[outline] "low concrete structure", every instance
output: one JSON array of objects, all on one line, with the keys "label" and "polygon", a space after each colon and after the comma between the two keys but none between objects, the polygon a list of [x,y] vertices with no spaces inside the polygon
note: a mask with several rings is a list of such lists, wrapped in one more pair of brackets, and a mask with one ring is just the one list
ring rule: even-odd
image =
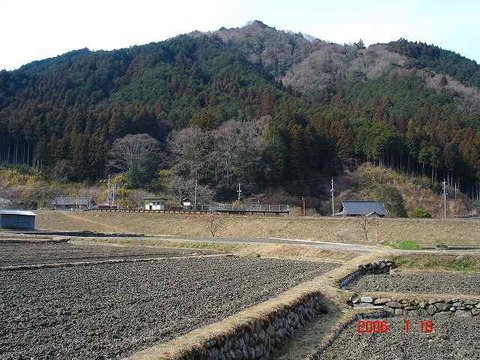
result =
[{"label": "low concrete structure", "polygon": [[162,201],[164,199],[152,197],[150,198],[144,198],[144,209],[147,210],[165,210],[165,206]]},{"label": "low concrete structure", "polygon": [[0,210],[0,228],[9,229],[14,229],[31,230],[35,229],[35,218],[36,214],[30,211],[16,210]]}]

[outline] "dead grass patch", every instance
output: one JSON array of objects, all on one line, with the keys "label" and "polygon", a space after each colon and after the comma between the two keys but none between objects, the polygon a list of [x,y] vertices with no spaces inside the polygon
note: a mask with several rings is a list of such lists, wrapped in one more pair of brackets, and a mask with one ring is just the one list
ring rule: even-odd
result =
[{"label": "dead grass patch", "polygon": [[231,253],[240,256],[255,256],[302,260],[338,263],[343,263],[360,255],[355,252],[345,252],[328,250],[316,249],[306,245],[257,244],[241,243],[236,244],[232,243],[191,241],[180,239],[140,239],[106,238],[100,238],[96,239],[79,239],[69,241],[73,244],[94,245],[129,246],[142,246],[168,248],[174,248],[216,251],[220,253]]},{"label": "dead grass patch", "polygon": [[[222,215],[222,228],[216,232],[215,237],[267,238],[272,237],[337,242],[374,244],[380,241],[396,241],[407,240],[414,241],[423,247],[440,244],[451,245],[477,245],[480,238],[480,226],[475,221],[451,219],[446,220],[432,219],[380,219],[369,228],[368,243],[361,229],[361,219],[349,218],[307,217],[285,216],[252,216]],[[180,236],[205,237],[211,237],[209,215],[181,214],[125,213],[80,212],[72,214],[49,211],[39,211],[37,217],[37,227],[52,230],[85,230],[109,232],[123,232]]]},{"label": "dead grass patch", "polygon": [[422,254],[416,255],[398,255],[394,257],[394,260],[400,269],[435,271],[480,272],[480,256],[466,255],[462,255],[458,256],[452,255]]}]

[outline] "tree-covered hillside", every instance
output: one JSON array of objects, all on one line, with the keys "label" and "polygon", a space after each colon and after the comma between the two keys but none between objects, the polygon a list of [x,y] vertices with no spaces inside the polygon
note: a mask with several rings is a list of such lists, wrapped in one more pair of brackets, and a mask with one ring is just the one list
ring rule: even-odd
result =
[{"label": "tree-covered hillside", "polygon": [[110,52],[91,52],[84,50],[63,55],[57,58],[32,63],[17,71],[0,73],[0,160],[9,163],[23,163],[43,168],[54,173],[58,170],[71,172],[71,180],[95,179],[105,175],[106,154],[114,140],[131,133],[147,133],[164,144],[169,131],[173,128],[180,129],[192,124],[205,128],[212,128],[229,119],[248,120],[271,113],[274,100],[293,97],[269,76],[257,70],[236,53],[226,50],[218,39],[204,36],[196,39],[189,36],[182,36],[166,42]]},{"label": "tree-covered hillside", "polygon": [[[205,194],[221,199],[234,198],[236,183],[244,183],[245,191],[255,192],[271,186],[282,186],[292,192],[317,194],[322,190],[314,179],[334,175],[350,164],[368,161],[393,167],[410,174],[428,174],[434,183],[446,177],[451,185],[456,185],[472,196],[477,196],[480,176],[480,101],[477,64],[451,52],[417,43],[399,42],[365,48],[362,43],[342,45],[307,39],[302,35],[278,31],[258,21],[245,27],[204,34],[197,32],[161,42],[114,51],[77,50],[55,58],[33,62],[15,71],[0,71],[0,163],[31,165],[57,181],[94,181],[115,170],[116,153],[111,147],[129,134],[149,134],[137,137],[155,144],[155,162],[148,161],[148,173],[142,172],[142,181],[132,181],[131,185],[167,189],[178,194],[187,193],[196,181]],[[139,174],[139,167],[131,166]]]},{"label": "tree-covered hillside", "polygon": [[389,49],[407,56],[416,61],[412,61],[412,65],[418,67],[427,67],[437,72],[452,76],[467,85],[480,87],[480,67],[475,61],[464,57],[452,51],[445,50],[439,47],[420,42],[410,42],[405,39],[401,39],[388,44]]}]

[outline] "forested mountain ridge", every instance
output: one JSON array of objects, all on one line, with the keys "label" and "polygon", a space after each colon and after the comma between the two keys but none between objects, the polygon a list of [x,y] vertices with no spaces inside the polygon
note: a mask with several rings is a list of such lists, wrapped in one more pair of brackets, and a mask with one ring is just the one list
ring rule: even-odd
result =
[{"label": "forested mountain ridge", "polygon": [[477,196],[480,176],[480,91],[478,87],[480,68],[475,62],[436,47],[404,40],[365,47],[361,41],[348,45],[333,44],[298,34],[280,31],[256,21],[242,28],[223,29],[210,33],[196,32],[161,42],[114,51],[91,51],[83,49],[54,58],[34,62],[14,71],[0,71],[0,162],[36,166],[52,177],[64,181],[96,180],[105,177],[110,163],[108,155],[115,141],[129,134],[148,134],[158,141],[161,154],[157,167],[169,169],[169,182],[173,184],[189,183],[195,180],[221,197],[228,197],[234,190],[237,180],[249,185],[252,192],[264,186],[295,184],[297,191],[316,193],[308,179],[334,174],[347,164],[369,161],[394,167],[407,173],[429,174],[434,182],[446,178],[472,196]]}]

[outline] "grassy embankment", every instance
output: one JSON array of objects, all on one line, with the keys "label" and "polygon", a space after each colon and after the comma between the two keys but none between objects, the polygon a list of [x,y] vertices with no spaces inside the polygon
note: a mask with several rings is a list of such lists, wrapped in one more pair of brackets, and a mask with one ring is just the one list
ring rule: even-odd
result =
[{"label": "grassy embankment", "polygon": [[[472,246],[480,244],[480,224],[474,221],[463,220],[415,219],[381,219],[369,221],[365,228],[363,219],[346,218],[279,216],[246,216],[220,215],[215,218],[218,223],[216,237],[270,238],[269,237],[311,240],[335,242],[376,244],[382,241],[392,242],[409,240],[417,243],[424,248],[440,244],[447,245],[468,245]],[[127,213],[71,212],[37,211],[37,228],[55,230],[86,230],[106,232],[128,232],[155,235],[168,235],[176,237],[211,237],[211,225],[212,215],[160,214],[146,213]]]},{"label": "grassy embankment", "polygon": [[395,262],[401,269],[416,270],[441,271],[451,271],[474,272],[480,272],[480,257],[467,255],[463,256],[444,255],[424,254],[419,255],[403,255],[394,257]]}]

